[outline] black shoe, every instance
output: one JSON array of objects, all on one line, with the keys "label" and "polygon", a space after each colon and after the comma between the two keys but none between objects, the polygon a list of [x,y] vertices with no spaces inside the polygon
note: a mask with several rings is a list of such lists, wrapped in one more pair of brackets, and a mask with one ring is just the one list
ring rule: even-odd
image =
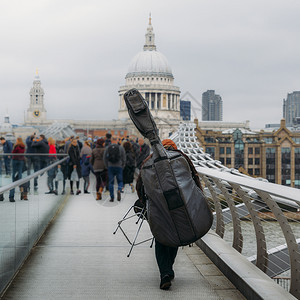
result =
[{"label": "black shoe", "polygon": [[171,281],[175,278],[175,274],[173,273],[174,274],[169,274],[169,277]]},{"label": "black shoe", "polygon": [[170,275],[166,275],[161,279],[160,288],[160,289],[167,290],[170,288],[171,284],[171,280],[169,276]]},{"label": "black shoe", "polygon": [[70,192],[71,195],[74,195],[74,193],[72,189]]},{"label": "black shoe", "polygon": [[121,191],[118,191],[117,194],[117,200],[120,201],[121,199]]},{"label": "black shoe", "polygon": [[13,197],[10,197],[9,200],[11,202],[15,202],[15,201]]},{"label": "black shoe", "polygon": [[79,195],[81,192],[81,190],[77,190],[76,195]]},{"label": "black shoe", "polygon": [[53,192],[53,194],[58,195],[58,193],[55,189]]},{"label": "black shoe", "polygon": [[111,197],[110,202],[114,202],[114,199],[112,198]]},{"label": "black shoe", "polygon": [[3,194],[0,194],[0,201],[4,201],[4,197]]},{"label": "black shoe", "polygon": [[64,189],[61,194],[62,195],[66,194],[65,193]]},{"label": "black shoe", "polygon": [[90,191],[89,193],[86,189],[84,192],[84,194],[90,194]]},{"label": "black shoe", "polygon": [[51,191],[45,192],[45,194],[52,194],[53,193],[52,189]]}]

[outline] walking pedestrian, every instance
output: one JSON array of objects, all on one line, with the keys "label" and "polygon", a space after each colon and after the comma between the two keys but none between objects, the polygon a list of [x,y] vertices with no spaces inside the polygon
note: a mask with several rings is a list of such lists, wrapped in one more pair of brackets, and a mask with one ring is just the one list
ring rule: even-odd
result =
[{"label": "walking pedestrian", "polygon": [[[38,162],[39,170],[46,168],[48,164],[48,160],[49,156],[45,154],[49,154],[49,145],[45,135],[41,134],[38,139],[34,139],[32,145],[32,147],[36,149],[37,156]],[[40,155],[37,154],[42,154]]]},{"label": "walking pedestrian", "polygon": [[123,172],[123,183],[125,187],[125,184],[129,184],[133,193],[135,190],[133,183],[134,178],[134,174],[136,165],[135,156],[132,145],[129,141],[128,141],[123,144],[123,145],[126,155],[126,163]]},{"label": "walking pedestrian", "polygon": [[138,156],[136,160],[138,170],[139,169],[140,169],[143,162],[149,155],[150,153],[150,148],[145,142],[143,138],[139,138],[138,141],[138,143],[140,147]]},{"label": "walking pedestrian", "polygon": [[[155,239],[155,255],[160,274],[161,281],[160,284],[160,289],[166,290],[170,288],[172,279],[174,279],[175,275],[173,268],[173,266],[178,251],[178,247],[170,247],[162,244]],[[145,196],[142,179],[140,174],[137,180],[136,188],[139,200],[145,207],[147,199]],[[177,150],[177,146],[173,141],[169,139],[164,139],[162,143],[166,150]],[[140,167],[143,168],[143,165]],[[149,158],[152,156],[148,156]]]},{"label": "walking pedestrian", "polygon": [[[38,158],[34,155],[28,155],[27,157],[26,155],[27,169],[27,173],[28,177],[31,173],[32,168],[34,172],[37,172],[39,169],[39,165],[37,160]],[[31,154],[37,153],[36,152],[36,147],[32,147],[33,140],[36,138],[36,134],[35,133],[30,136],[27,137],[25,143],[26,141],[26,153]],[[38,177],[35,177],[34,180],[34,190],[37,190],[38,184]],[[27,184],[30,185],[30,183]],[[28,186],[29,188],[31,187],[29,186]]]},{"label": "walking pedestrian", "polygon": [[[25,161],[25,157],[22,155],[12,155],[12,180],[13,182],[21,179],[22,177],[23,170]],[[12,150],[12,154],[20,154],[25,153],[25,145],[23,142],[22,138],[18,137],[15,144]],[[27,195],[27,186],[26,184],[22,187],[21,192],[21,200],[28,200]],[[9,195],[9,201],[11,202],[15,202],[14,196],[15,194],[15,190],[14,188],[10,190]]]},{"label": "walking pedestrian", "polygon": [[[8,154],[12,153],[13,145],[11,141],[7,140],[3,137],[0,137],[0,140],[3,146],[3,153]],[[4,161],[5,167],[6,177],[9,178],[11,173],[11,156],[6,156],[8,155],[4,156]]]},{"label": "walking pedestrian", "polygon": [[[47,180],[49,191],[45,193],[47,194],[51,194],[54,193],[55,189],[54,184],[54,180],[56,176],[57,168],[58,167],[54,167],[47,171],[48,178]],[[57,153],[56,148],[55,140],[51,137],[48,138],[49,150],[49,154],[52,154],[50,155],[49,156],[49,165],[53,164],[56,160],[56,158],[57,158],[55,154]]]},{"label": "walking pedestrian", "polygon": [[[55,189],[56,193],[54,194],[58,193],[58,181],[62,181],[63,183],[63,189],[61,194],[64,195],[65,193],[65,189],[66,181],[68,177],[68,165],[67,161],[63,161],[58,167],[58,170],[59,168],[63,176],[61,176],[61,174],[56,174],[55,183],[56,187]],[[64,154],[65,152],[65,141],[61,141],[58,145],[57,153],[60,154]],[[60,156],[59,155],[59,159],[61,159],[64,157]]]},{"label": "walking pedestrian", "polygon": [[75,180],[74,181],[76,181],[76,189],[77,187],[76,195],[78,195],[82,192],[79,188],[80,182],[80,178],[82,177],[81,173],[80,156],[80,152],[78,144],[76,139],[73,139],[69,147],[68,152],[69,156],[68,171],[68,177],[70,181],[70,187],[72,196],[74,194],[73,187],[73,180],[74,178],[75,177],[71,176],[75,168],[75,170],[78,176],[78,180]]},{"label": "walking pedestrian", "polygon": [[92,150],[91,159],[91,163],[93,167],[94,173],[96,177],[96,196],[97,194],[96,200],[101,200],[102,198],[102,193],[106,185],[107,179],[107,168],[105,167],[104,160],[104,154],[105,150],[104,146],[105,140],[101,138],[96,141],[96,147]]},{"label": "walking pedestrian", "polygon": [[105,149],[104,158],[104,163],[108,170],[109,190],[111,199],[110,200],[112,203],[114,200],[114,179],[116,176],[118,184],[117,199],[119,202],[121,199],[121,193],[123,186],[123,168],[125,167],[126,159],[125,151],[123,147],[117,144],[111,144]]}]

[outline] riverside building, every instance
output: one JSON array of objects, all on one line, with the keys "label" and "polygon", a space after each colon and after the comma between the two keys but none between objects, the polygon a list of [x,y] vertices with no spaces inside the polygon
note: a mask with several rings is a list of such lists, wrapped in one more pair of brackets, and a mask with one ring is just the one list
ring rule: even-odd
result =
[{"label": "riverside building", "polygon": [[300,131],[291,131],[287,129],[285,120],[281,119],[280,128],[271,132],[266,132],[263,130],[256,132],[242,128],[230,129],[222,131],[204,130],[200,128],[197,122],[196,133],[201,145],[207,153],[209,153],[214,159],[218,160],[224,165],[230,168],[234,168],[245,174],[255,177],[261,177],[266,179],[270,182],[298,188],[300,188]]}]

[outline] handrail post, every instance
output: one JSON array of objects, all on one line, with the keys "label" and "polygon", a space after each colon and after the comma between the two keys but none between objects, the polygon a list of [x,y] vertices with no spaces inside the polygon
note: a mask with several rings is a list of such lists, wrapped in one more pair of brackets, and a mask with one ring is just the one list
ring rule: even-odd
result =
[{"label": "handrail post", "polygon": [[274,215],[280,226],[282,231],[285,238],[288,249],[290,259],[291,277],[290,293],[300,300],[300,251],[291,227],[287,219],[278,205],[267,192],[256,190],[255,191],[269,207]]},{"label": "handrail post", "polygon": [[248,194],[242,189],[240,185],[234,183],[230,183],[230,184],[241,198],[245,204],[249,212],[254,226],[256,238],[257,248],[257,253],[256,266],[264,272],[266,272],[267,268],[268,258],[266,243],[264,231],[261,221],[256,210],[254,209]]}]

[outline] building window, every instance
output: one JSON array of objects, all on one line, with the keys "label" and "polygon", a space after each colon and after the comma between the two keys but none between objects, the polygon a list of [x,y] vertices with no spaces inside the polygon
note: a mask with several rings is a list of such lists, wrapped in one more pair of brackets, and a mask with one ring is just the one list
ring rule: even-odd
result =
[{"label": "building window", "polygon": [[266,179],[270,182],[275,183],[275,162],[276,164],[275,157],[275,148],[266,148]]},{"label": "building window", "polygon": [[255,168],[255,175],[260,175],[260,169],[259,168]]},{"label": "building window", "polygon": [[224,165],[224,157],[222,157],[219,159],[222,164]]},{"label": "building window", "polygon": [[226,158],[226,165],[231,165],[231,158]]},{"label": "building window", "polygon": [[248,158],[248,165],[253,165],[253,158]]},{"label": "building window", "polygon": [[259,165],[260,163],[260,158],[255,158],[255,165]]},{"label": "building window", "polygon": [[231,154],[231,148],[230,147],[226,147],[226,154]]},{"label": "building window", "polygon": [[291,182],[291,148],[287,147],[282,147],[281,150],[281,171],[282,177],[281,175],[282,181],[282,185],[285,185],[290,186]]},{"label": "building window", "polygon": [[254,169],[250,168],[248,170],[249,175],[253,175],[253,170]]},{"label": "building window", "polygon": [[215,156],[215,147],[206,147],[206,153],[210,154],[210,155],[214,160]]},{"label": "building window", "polygon": [[260,154],[260,148],[257,148],[256,146],[255,150],[255,154]]},{"label": "building window", "polygon": [[265,143],[270,144],[274,143],[273,142],[273,138],[264,138]]},{"label": "building window", "polygon": [[248,149],[248,154],[253,154],[253,149],[254,148],[250,147]]},{"label": "building window", "polygon": [[225,150],[224,152],[224,147],[220,147],[219,152],[219,154],[224,154]]}]

